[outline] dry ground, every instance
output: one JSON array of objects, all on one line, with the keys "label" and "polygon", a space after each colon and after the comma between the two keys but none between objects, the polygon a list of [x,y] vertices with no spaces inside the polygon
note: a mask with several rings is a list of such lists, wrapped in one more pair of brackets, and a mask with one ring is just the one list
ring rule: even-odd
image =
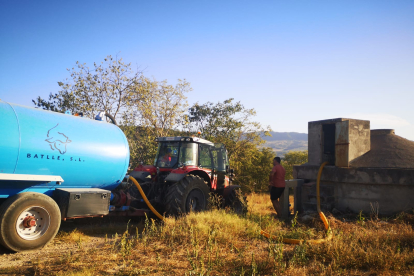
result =
[{"label": "dry ground", "polygon": [[307,214],[306,221],[299,217],[292,217],[287,221],[280,221],[274,218],[272,208],[266,195],[253,194],[248,197],[249,203],[249,212],[244,216],[238,216],[227,210],[215,210],[189,215],[175,219],[170,217],[163,222],[150,219],[145,220],[107,219],[86,219],[64,222],[58,235],[51,243],[41,250],[12,254],[1,250],[0,263],[0,275],[7,275],[341,275],[414,275],[414,215],[405,213],[391,218],[377,218],[373,213],[371,218],[362,215],[344,214],[335,217],[326,213],[334,235],[333,241],[318,245],[292,245],[279,243],[278,239],[270,240],[260,235],[260,228],[278,237],[309,239],[325,237],[323,226],[316,214]]}]

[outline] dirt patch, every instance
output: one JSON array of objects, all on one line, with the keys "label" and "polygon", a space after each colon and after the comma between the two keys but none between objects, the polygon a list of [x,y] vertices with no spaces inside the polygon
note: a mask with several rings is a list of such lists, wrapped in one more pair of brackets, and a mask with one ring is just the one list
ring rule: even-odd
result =
[{"label": "dirt patch", "polygon": [[[89,218],[87,219],[83,219],[63,221],[62,222],[60,229],[55,239],[41,249],[14,253],[0,246],[0,268],[29,266],[41,260],[42,262],[70,254],[75,254],[80,250],[85,250],[91,248],[100,248],[107,240],[112,240],[115,234],[121,235],[128,227],[136,227],[137,224],[142,224],[141,220],[135,220],[132,225],[129,220],[122,218]],[[64,235],[77,229],[84,234],[84,237],[79,238],[79,240],[68,240]]]}]

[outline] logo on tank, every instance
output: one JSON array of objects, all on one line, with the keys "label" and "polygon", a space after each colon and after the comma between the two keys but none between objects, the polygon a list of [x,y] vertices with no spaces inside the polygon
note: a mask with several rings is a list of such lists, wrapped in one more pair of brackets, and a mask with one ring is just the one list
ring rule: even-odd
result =
[{"label": "logo on tank", "polygon": [[67,150],[67,145],[72,142],[65,134],[58,129],[59,123],[57,125],[47,131],[47,139],[44,141],[48,142],[51,149],[59,151],[60,154],[65,154]]},{"label": "logo on tank", "polygon": [[27,158],[30,159],[37,160],[44,159],[42,160],[59,161],[71,161],[79,163],[81,162],[85,162],[85,159],[81,159],[80,157],[66,156],[60,156],[67,152],[67,147],[72,141],[58,128],[59,124],[58,124],[47,131],[47,139],[45,139],[49,146],[53,151],[56,151],[56,155],[51,155],[43,153],[27,153]]}]

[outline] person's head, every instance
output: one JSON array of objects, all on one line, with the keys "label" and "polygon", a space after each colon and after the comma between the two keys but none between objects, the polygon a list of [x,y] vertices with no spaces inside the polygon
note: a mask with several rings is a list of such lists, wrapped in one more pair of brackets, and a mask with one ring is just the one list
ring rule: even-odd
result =
[{"label": "person's head", "polygon": [[275,157],[273,160],[274,165],[279,164],[280,164],[281,160],[281,158],[279,157]]}]

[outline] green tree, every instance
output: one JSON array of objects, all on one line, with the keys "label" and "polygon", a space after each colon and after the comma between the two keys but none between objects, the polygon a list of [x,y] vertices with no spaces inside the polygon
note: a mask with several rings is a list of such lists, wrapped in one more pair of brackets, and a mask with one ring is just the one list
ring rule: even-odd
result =
[{"label": "green tree", "polygon": [[272,149],[267,147],[263,148],[259,148],[251,143],[250,143],[243,153],[239,155],[237,159],[233,160],[232,164],[236,166],[237,170],[235,184],[242,185],[244,191],[253,192],[251,191],[259,192],[263,192],[268,191],[269,174],[272,168],[273,164],[274,153]]},{"label": "green tree", "polygon": [[256,114],[254,110],[245,108],[240,102],[235,102],[233,98],[215,104],[210,102],[203,104],[197,103],[190,107],[186,118],[188,123],[186,126],[190,132],[201,132],[202,137],[215,143],[223,143],[226,147],[228,151],[231,166],[235,171],[236,177],[235,184],[241,185],[244,190],[253,190],[263,185],[264,181],[268,181],[268,175],[271,168],[270,149],[265,149],[259,150],[258,146],[264,143],[261,137],[262,132],[268,133],[270,128],[263,128],[260,123],[250,120]]},{"label": "green tree", "polygon": [[46,110],[63,113],[67,110],[74,110],[74,105],[75,97],[73,94],[63,93],[56,93],[54,94],[50,93],[49,96],[49,100],[42,99],[39,95],[35,100],[32,100],[36,107],[39,107]]},{"label": "green tree", "polygon": [[167,81],[159,81],[153,80],[143,77],[140,84],[140,91],[143,96],[133,104],[133,113],[126,113],[124,119],[124,125],[122,128],[127,136],[131,147],[131,163],[136,164],[143,162],[146,164],[151,164],[156,153],[157,145],[154,141],[156,137],[169,136],[174,136],[177,128],[181,125],[181,120],[187,106],[185,94],[192,90],[190,83],[185,80],[179,80],[175,86],[167,84]]},{"label": "green tree", "polygon": [[167,135],[178,126],[178,121],[182,118],[187,105],[185,94],[191,90],[190,84],[184,80],[179,80],[175,86],[170,85],[165,81],[158,81],[147,78],[139,71],[132,68],[130,63],[126,63],[120,58],[115,58],[108,56],[100,63],[94,63],[92,69],[83,63],[76,62],[76,66],[68,70],[71,76],[58,84],[61,90],[54,94],[50,93],[48,101],[39,97],[32,102],[38,107],[58,112],[64,112],[69,110],[73,113],[82,112],[84,116],[93,119],[99,112],[103,111],[114,117],[127,137],[130,146],[131,158],[130,168],[134,168],[139,162],[152,163],[156,149],[155,137]]},{"label": "green tree", "polygon": [[92,118],[101,111],[104,111],[118,120],[120,120],[124,114],[129,111],[134,102],[138,100],[143,96],[140,90],[141,77],[142,75],[140,71],[135,71],[131,68],[131,64],[123,62],[122,58],[114,58],[108,55],[100,64],[94,63],[92,70],[84,63],[76,62],[76,66],[68,70],[71,76],[58,84],[61,89],[58,93],[49,95],[49,101],[45,100],[40,97],[32,101],[36,106],[54,111],[61,112],[69,110],[73,113],[82,112],[85,117]]},{"label": "green tree", "polygon": [[191,89],[190,83],[185,80],[179,80],[175,86],[169,85],[165,80],[160,82],[146,78],[142,78],[141,87],[142,94],[146,96],[136,102],[137,112],[136,118],[139,123],[139,125],[151,127],[154,131],[154,136],[166,136],[171,133],[171,131],[179,126],[184,113],[185,113],[187,105],[185,94],[193,90]]},{"label": "green tree", "polygon": [[226,145],[230,157],[237,154],[249,143],[256,145],[260,145],[265,142],[261,139],[261,133],[270,131],[270,127],[263,128],[260,123],[251,121],[251,117],[256,115],[255,109],[246,109],[240,102],[234,102],[233,97],[221,103],[219,102],[216,104],[209,102],[201,105],[197,103],[190,107],[187,117],[188,123],[187,127],[190,132],[201,132],[202,137],[216,143],[222,143]]},{"label": "green tree", "polygon": [[281,164],[285,169],[286,170],[285,179],[293,179],[293,166],[296,165],[301,165],[307,162],[308,162],[308,151],[291,151],[287,153],[286,153],[284,157],[281,162]]}]

